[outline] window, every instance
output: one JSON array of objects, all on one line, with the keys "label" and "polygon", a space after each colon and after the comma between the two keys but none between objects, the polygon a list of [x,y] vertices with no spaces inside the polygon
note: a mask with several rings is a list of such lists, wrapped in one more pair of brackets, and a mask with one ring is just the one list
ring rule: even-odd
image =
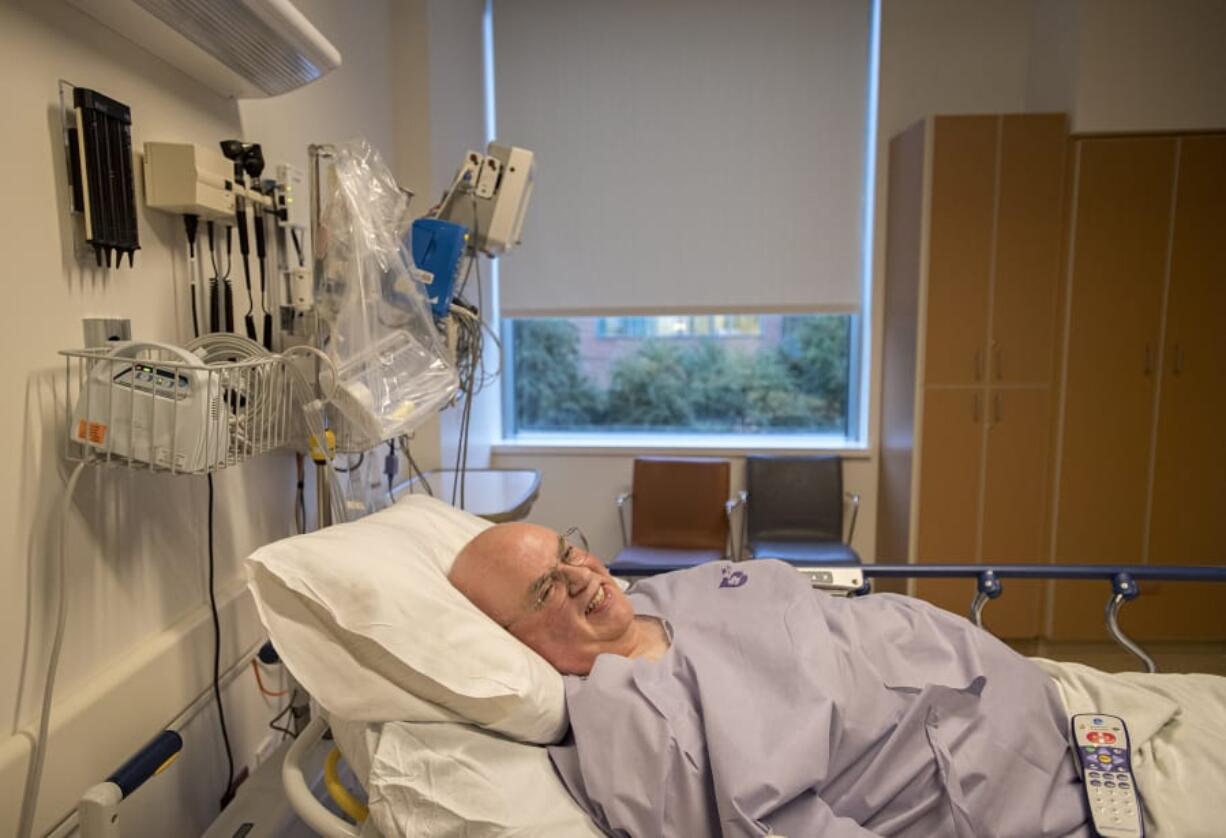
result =
[{"label": "window", "polygon": [[509,436],[558,433],[759,434],[848,435],[854,314],[733,315],[512,318],[503,322],[510,364],[508,423]]}]

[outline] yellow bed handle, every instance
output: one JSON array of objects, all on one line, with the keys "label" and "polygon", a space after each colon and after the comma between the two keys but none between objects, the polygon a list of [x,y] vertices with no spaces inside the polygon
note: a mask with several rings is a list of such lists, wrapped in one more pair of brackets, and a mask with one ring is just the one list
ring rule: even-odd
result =
[{"label": "yellow bed handle", "polygon": [[337,767],[341,754],[340,749],[334,746],[326,759],[324,769],[324,777],[325,787],[329,795],[342,811],[358,823],[362,823],[367,819],[369,812],[368,807],[355,798],[341,782],[338,775]]}]

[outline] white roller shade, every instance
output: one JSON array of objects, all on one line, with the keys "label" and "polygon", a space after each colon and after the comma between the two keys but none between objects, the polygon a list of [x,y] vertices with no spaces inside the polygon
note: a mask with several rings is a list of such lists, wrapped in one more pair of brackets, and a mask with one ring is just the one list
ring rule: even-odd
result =
[{"label": "white roller shade", "polygon": [[534,150],[537,162],[536,185],[520,247],[503,260],[500,280],[503,314],[799,310],[858,311],[870,0],[495,0],[494,17],[498,140]]}]

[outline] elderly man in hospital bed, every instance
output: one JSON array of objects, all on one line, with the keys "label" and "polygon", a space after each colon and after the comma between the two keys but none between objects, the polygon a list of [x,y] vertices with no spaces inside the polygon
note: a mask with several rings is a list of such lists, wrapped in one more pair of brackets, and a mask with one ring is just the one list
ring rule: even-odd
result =
[{"label": "elderly man in hospital bed", "polygon": [[[1087,835],[1086,813],[1065,734],[1071,713],[1109,713],[1126,718],[1149,838],[1199,838],[1226,834],[1216,808],[1226,781],[1226,679],[1208,675],[1107,673],[1077,664],[1021,658],[963,619],[909,599],[879,594],[848,600],[813,592],[804,576],[778,562],[716,563],[639,582],[626,595],[595,557],[551,531],[525,525],[496,527],[435,498],[414,494],[367,518],[265,545],[247,560],[256,607],[283,661],[320,712],[305,747],[327,727],[369,797],[368,833],[426,838],[522,835],[545,838],[741,835]],[[304,783],[285,781],[300,816],[333,821]],[[317,829],[328,836],[357,834],[338,822]]]},{"label": "elderly man in hospital bed", "polygon": [[571,735],[549,753],[568,790],[603,828],[630,835],[943,836],[1052,836],[1092,834],[1083,789],[1069,751],[1067,710],[1054,680],[1041,668],[968,622],[915,599],[884,594],[846,600],[812,591],[805,579],[781,562],[714,563],[641,581],[626,595],[597,558],[550,530],[523,523],[492,527],[473,538],[457,557],[448,578],[481,610],[565,675]]}]

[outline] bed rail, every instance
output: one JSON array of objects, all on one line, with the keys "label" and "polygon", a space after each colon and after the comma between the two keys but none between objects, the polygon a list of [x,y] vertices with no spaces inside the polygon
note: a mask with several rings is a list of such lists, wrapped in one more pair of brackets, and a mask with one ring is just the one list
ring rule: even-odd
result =
[{"label": "bed rail", "polygon": [[[977,589],[969,608],[969,618],[982,629],[982,612],[987,602],[1003,594],[1003,580],[1012,578],[1054,580],[1077,579],[1101,580],[1110,583],[1111,593],[1105,608],[1105,621],[1108,631],[1116,642],[1139,659],[1148,672],[1156,672],[1158,667],[1150,655],[1123,632],[1117,618],[1123,605],[1140,595],[1139,581],[1209,582],[1226,583],[1226,566],[1137,565],[1058,565],[1012,564],[975,565],[957,564],[868,564],[855,566],[829,565],[830,570],[846,570],[852,568],[864,577],[864,585],[854,593],[863,594],[871,592],[870,580],[874,578],[975,578]],[[615,563],[608,568],[614,576],[637,577],[684,569],[685,565],[628,565]],[[808,573],[813,579],[813,571],[826,567],[817,563],[796,563],[797,568]],[[815,580],[814,587],[826,587]]]}]

